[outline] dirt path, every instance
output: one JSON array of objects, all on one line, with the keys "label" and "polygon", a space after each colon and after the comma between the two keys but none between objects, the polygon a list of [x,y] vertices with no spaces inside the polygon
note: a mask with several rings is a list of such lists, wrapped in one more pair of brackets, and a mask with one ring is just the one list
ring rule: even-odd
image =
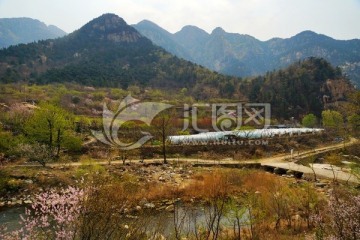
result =
[{"label": "dirt path", "polygon": [[[213,164],[225,165],[224,164],[254,163],[259,163],[263,166],[268,166],[281,168],[290,170],[304,172],[302,173],[312,174],[314,169],[317,177],[321,177],[333,179],[334,177],[340,180],[360,183],[358,179],[357,179],[349,173],[342,170],[337,169],[321,168],[321,166],[315,166],[312,168],[295,163],[300,159],[343,148],[344,147],[352,145],[359,142],[359,139],[352,138],[347,142],[343,142],[320,147],[310,150],[299,152],[295,152],[292,157],[291,153],[287,154],[283,154],[254,160],[242,161],[238,161],[230,159],[216,160],[208,160],[189,158],[184,159],[170,158],[167,160],[171,162]],[[46,165],[52,167],[71,166],[80,166],[84,163],[76,162],[74,163],[50,163]],[[162,162],[162,159],[149,159],[144,161],[147,163],[151,163]],[[109,164],[109,161],[98,161],[95,163],[104,165]],[[133,163],[138,164],[141,162],[138,160],[127,160],[126,163],[130,162]],[[120,160],[115,161],[111,161],[111,164],[120,164],[124,163]],[[41,166],[35,163],[31,165],[27,164],[25,165],[17,165],[20,166]]]}]

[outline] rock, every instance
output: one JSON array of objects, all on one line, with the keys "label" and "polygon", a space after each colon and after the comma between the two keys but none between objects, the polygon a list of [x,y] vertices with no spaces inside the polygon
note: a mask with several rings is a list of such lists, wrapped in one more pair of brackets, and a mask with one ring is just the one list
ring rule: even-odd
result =
[{"label": "rock", "polygon": [[144,205],[149,202],[148,201],[146,198],[144,198],[139,202],[140,205]]},{"label": "rock", "polygon": [[31,204],[34,203],[30,200],[26,200],[25,199],[24,204]]},{"label": "rock", "polygon": [[126,215],[126,218],[133,219],[138,219],[139,217],[138,216],[130,215]]},{"label": "rock", "polygon": [[46,176],[49,176],[51,174],[49,172],[45,171],[41,171],[39,174]]},{"label": "rock", "polygon": [[320,193],[325,193],[324,189],[322,188],[318,189],[315,190]]},{"label": "rock", "polygon": [[281,175],[286,174],[286,170],[281,168],[275,168],[274,171],[275,174]]},{"label": "rock", "polygon": [[314,174],[310,173],[304,173],[302,176],[303,179],[309,181],[314,181],[315,179],[315,178]]},{"label": "rock", "polygon": [[303,173],[301,172],[295,171],[293,174],[295,178],[300,179],[302,177]]},{"label": "rock", "polygon": [[165,182],[165,178],[161,176],[157,179],[160,181]]},{"label": "rock", "polygon": [[135,209],[137,211],[141,211],[142,210],[141,206],[136,206]]},{"label": "rock", "polygon": [[33,180],[29,179],[28,179],[24,181],[25,183],[29,184],[33,184]]},{"label": "rock", "polygon": [[162,206],[156,209],[157,211],[161,211],[165,209],[166,207],[167,206]]},{"label": "rock", "polygon": [[165,210],[169,212],[174,212],[174,205],[170,205],[166,207]]},{"label": "rock", "polygon": [[150,209],[154,209],[155,208],[155,204],[151,203],[146,203],[145,202],[144,207]]},{"label": "rock", "polygon": [[322,182],[319,182],[315,183],[316,188],[317,187],[321,187],[322,188],[328,185],[327,184],[327,183]]},{"label": "rock", "polygon": [[18,205],[22,205],[23,203],[23,201],[21,200],[17,200],[15,203]]},{"label": "rock", "polygon": [[1,207],[5,206],[5,202],[0,202],[0,207]]},{"label": "rock", "polygon": [[166,201],[165,203],[166,205],[170,205],[174,204],[174,201]]},{"label": "rock", "polygon": [[155,235],[154,239],[165,240],[167,239],[161,234],[157,234],[159,233],[155,234]]}]

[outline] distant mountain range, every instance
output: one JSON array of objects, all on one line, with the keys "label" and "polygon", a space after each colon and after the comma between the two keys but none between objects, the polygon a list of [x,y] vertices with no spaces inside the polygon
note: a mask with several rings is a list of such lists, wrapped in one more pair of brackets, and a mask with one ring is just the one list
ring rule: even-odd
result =
[{"label": "distant mountain range", "polygon": [[297,61],[305,59],[309,57],[318,57],[323,58],[330,62],[332,65],[340,67],[349,77],[355,83],[360,86],[360,39],[348,40],[336,40],[327,36],[310,31],[305,31],[286,39],[276,38],[266,41],[261,41],[251,36],[235,33],[227,33],[221,28],[216,28],[210,34],[199,28],[194,26],[185,26],[180,31],[173,34],[169,32],[150,21],[144,20],[133,26],[143,35],[172,54],[182,58],[204,66],[212,70],[225,74],[242,77],[247,76],[253,76],[266,73],[268,71],[285,67]]},{"label": "distant mountain range", "polygon": [[[9,83],[21,81],[41,83],[64,82],[73,82],[86,85],[128,88],[129,85],[137,85],[143,87],[148,87],[174,89],[182,87],[196,89],[196,85],[204,81],[210,82],[214,81],[224,83],[230,80],[240,80],[235,77],[228,77],[214,72],[185,60],[180,59],[170,54],[163,49],[155,45],[148,39],[139,33],[136,29],[129,25],[121,18],[113,14],[104,14],[88,23],[76,31],[61,38],[40,41],[36,43],[23,44],[0,50],[0,82]],[[200,87],[198,91],[203,91]]]},{"label": "distant mountain range", "polygon": [[51,39],[64,36],[66,35],[66,32],[57,27],[53,25],[48,26],[44,23],[38,20],[29,18],[0,18],[0,49],[7,47],[11,45],[16,45],[22,43],[28,43],[40,40]]},{"label": "distant mountain range", "polygon": [[[333,67],[324,59],[312,58],[297,62],[284,69],[270,72],[263,76],[242,79],[237,77],[223,75],[188,61],[179,58],[167,52],[162,48],[157,46],[118,16],[113,14],[104,14],[86,24],[78,30],[63,37],[14,46],[0,50],[0,83],[13,83],[20,82],[41,84],[67,82],[91,86],[128,88],[130,86],[137,86],[144,91],[155,89],[163,89],[169,94],[180,92],[184,94],[184,102],[187,97],[192,101],[213,101],[221,99],[236,101],[268,102],[272,104],[273,110],[277,117],[286,118],[297,116],[311,112],[319,115],[325,104],[324,99],[329,103],[347,100],[345,94],[353,90],[348,81],[342,77],[341,70]],[[194,27],[185,27],[176,37],[192,43],[187,50],[203,47],[201,42],[208,38],[209,34]],[[209,56],[221,55],[226,48],[221,44],[225,41],[216,41],[223,35],[227,35],[223,30],[217,29],[209,36],[214,35],[213,45],[219,44],[209,53]],[[175,42],[170,41],[173,37],[162,31],[169,38],[161,38],[164,44],[175,45],[179,55],[186,48]],[[248,64],[256,65],[262,58],[252,59],[247,56]],[[243,48],[256,55],[260,50],[250,49],[251,44]],[[255,43],[257,40],[244,35],[243,39],[249,39]],[[193,50],[201,56],[200,52]],[[242,64],[238,66],[251,66]]]},{"label": "distant mountain range", "polygon": [[[360,39],[348,40],[336,40],[324,35],[319,34],[309,31],[304,31],[288,39],[275,38],[265,41],[261,41],[251,36],[234,33],[227,33],[221,28],[215,28],[211,34],[195,26],[185,26],[180,31],[173,34],[160,27],[154,23],[147,20],[144,20],[132,26],[140,33],[158,46],[175,55],[186,60],[196,63],[219,73],[240,77],[261,75],[273,70],[283,68],[294,62],[305,59],[309,57],[318,57],[323,58],[330,62],[332,65],[340,67],[343,71],[359,88],[360,84]],[[66,35],[65,32],[53,25],[46,26],[43,22],[29,18],[0,18],[0,48],[2,48],[21,43],[29,43],[41,40],[58,38]]]}]

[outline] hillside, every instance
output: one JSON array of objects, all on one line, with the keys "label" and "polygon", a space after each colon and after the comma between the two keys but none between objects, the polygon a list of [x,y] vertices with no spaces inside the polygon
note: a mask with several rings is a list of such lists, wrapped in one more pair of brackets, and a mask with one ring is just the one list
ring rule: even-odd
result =
[{"label": "hillside", "polygon": [[25,45],[13,46],[0,51],[0,82],[7,83],[21,81],[41,83],[66,82],[74,82],[86,85],[119,87],[126,88],[130,85],[138,85],[144,87],[166,88],[171,89],[181,87],[196,88],[197,84],[204,82],[214,82],[216,89],[218,83],[224,83],[229,80],[238,81],[239,79],[232,77],[227,77],[213,72],[197,65],[173,56],[151,42],[132,27],[126,24],[123,19],[113,14],[104,14],[88,23],[78,30],[62,38],[51,40],[42,41]]},{"label": "hillside", "polygon": [[39,40],[51,39],[65,36],[66,34],[64,31],[53,25],[48,26],[44,23],[38,20],[29,18],[0,18],[0,49],[5,48],[11,45],[16,45],[22,43],[27,44],[25,43],[35,42]]},{"label": "hillside", "polygon": [[[200,28],[193,26],[185,26],[179,32],[172,34],[158,26],[155,28],[147,28],[140,23],[134,26],[140,33],[147,37],[159,46],[180,57],[189,60],[213,70],[226,74],[243,77],[264,74],[268,71],[285,67],[296,61],[305,59],[309,57],[317,57],[325,59],[335,66],[340,66],[355,84],[360,85],[360,40],[356,39],[346,41],[333,39],[327,36],[310,31],[305,31],[286,39],[276,38],[266,41],[261,41],[251,36],[237,33],[228,33],[221,28],[215,28],[210,35]],[[180,52],[176,50],[181,46],[184,51]],[[147,26],[152,26],[156,24],[148,22]],[[165,45],[163,36],[166,36],[167,43]]]},{"label": "hillside", "polygon": [[250,102],[259,102],[270,103],[272,107],[272,115],[286,119],[299,118],[310,112],[320,117],[321,112],[325,109],[341,109],[342,104],[347,100],[347,96],[355,90],[348,79],[343,77],[340,68],[333,68],[327,60],[316,58],[310,58],[304,61],[297,62],[284,69],[267,73],[266,75],[257,77],[242,85],[245,92],[246,92]]}]

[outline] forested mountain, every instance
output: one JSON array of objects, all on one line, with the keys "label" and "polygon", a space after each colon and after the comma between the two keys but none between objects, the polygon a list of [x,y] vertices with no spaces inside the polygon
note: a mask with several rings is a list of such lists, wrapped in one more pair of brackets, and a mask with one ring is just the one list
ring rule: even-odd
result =
[{"label": "forested mountain", "polygon": [[[360,40],[356,39],[346,41],[333,39],[327,36],[308,31],[304,31],[288,39],[275,38],[267,41],[261,41],[251,36],[234,33],[227,33],[223,29],[219,28],[214,29],[210,34],[199,28],[192,26],[185,26],[179,32],[172,34],[158,26],[150,28],[145,27],[156,25],[148,21],[146,26],[140,23],[133,26],[142,34],[147,37],[159,46],[180,57],[194,62],[221,73],[243,77],[264,74],[268,71],[285,67],[296,61],[305,59],[309,57],[319,57],[325,59],[335,66],[340,66],[355,84],[360,85]],[[165,45],[162,36],[166,36],[166,43]],[[184,51],[178,52],[180,45]]]},{"label": "forested mountain", "polygon": [[0,49],[7,47],[11,45],[16,45],[22,43],[27,43],[34,42],[40,40],[51,39],[64,36],[67,34],[64,31],[53,25],[48,26],[44,23],[38,20],[29,18],[0,18]]},{"label": "forested mountain", "polygon": [[213,83],[213,88],[218,88],[218,84],[224,84],[228,81],[238,81],[239,79],[218,74],[197,65],[173,56],[155,45],[131,26],[127,25],[123,19],[113,14],[105,14],[88,23],[78,30],[62,38],[42,41],[25,45],[12,46],[0,51],[0,82],[6,83],[20,81],[43,83],[62,82],[73,82],[95,86],[109,86],[126,88],[130,85],[137,85],[145,87],[170,88],[184,87],[197,89],[197,85],[204,82]]},{"label": "forested mountain", "polygon": [[[195,101],[215,101],[220,98],[232,101],[270,102],[275,116],[287,119],[292,116],[298,116],[311,112],[318,114],[322,111],[327,103],[339,102],[345,99],[347,94],[352,88],[348,81],[342,76],[341,69],[332,67],[326,60],[317,58],[310,58],[303,61],[299,61],[285,69],[269,72],[263,76],[243,79],[235,77],[224,76],[200,66],[173,56],[153,43],[119,17],[113,14],[105,14],[88,23],[78,30],[62,38],[9,47],[0,51],[0,82],[5,83],[21,82],[45,84],[59,82],[72,82],[78,84],[102,87],[119,87],[125,89],[134,85],[144,89],[162,89],[170,94],[180,92],[185,96],[190,96]],[[193,43],[193,49],[201,46],[196,44],[197,39],[206,38],[206,32],[194,27],[186,27],[176,36]],[[212,44],[218,44],[216,48],[220,53],[226,46],[219,43],[218,39],[225,33],[219,28],[212,33]],[[243,49],[256,45],[256,40],[248,36],[241,37],[248,40],[248,44]],[[247,64],[259,62],[261,60],[248,58]],[[229,58],[230,63],[236,61]],[[169,43],[172,37],[168,35]],[[261,50],[260,46],[254,49]]]},{"label": "forested mountain", "polygon": [[272,114],[275,116],[280,116],[285,119],[289,119],[292,117],[298,118],[307,113],[311,112],[320,117],[321,111],[325,109],[339,108],[345,102],[348,95],[355,90],[349,80],[343,77],[340,68],[333,68],[327,60],[316,58],[310,58],[306,60],[297,62],[284,69],[270,72],[265,75],[254,78],[243,84],[243,91],[247,92],[247,96],[250,102],[255,102],[270,103],[272,107]]}]

